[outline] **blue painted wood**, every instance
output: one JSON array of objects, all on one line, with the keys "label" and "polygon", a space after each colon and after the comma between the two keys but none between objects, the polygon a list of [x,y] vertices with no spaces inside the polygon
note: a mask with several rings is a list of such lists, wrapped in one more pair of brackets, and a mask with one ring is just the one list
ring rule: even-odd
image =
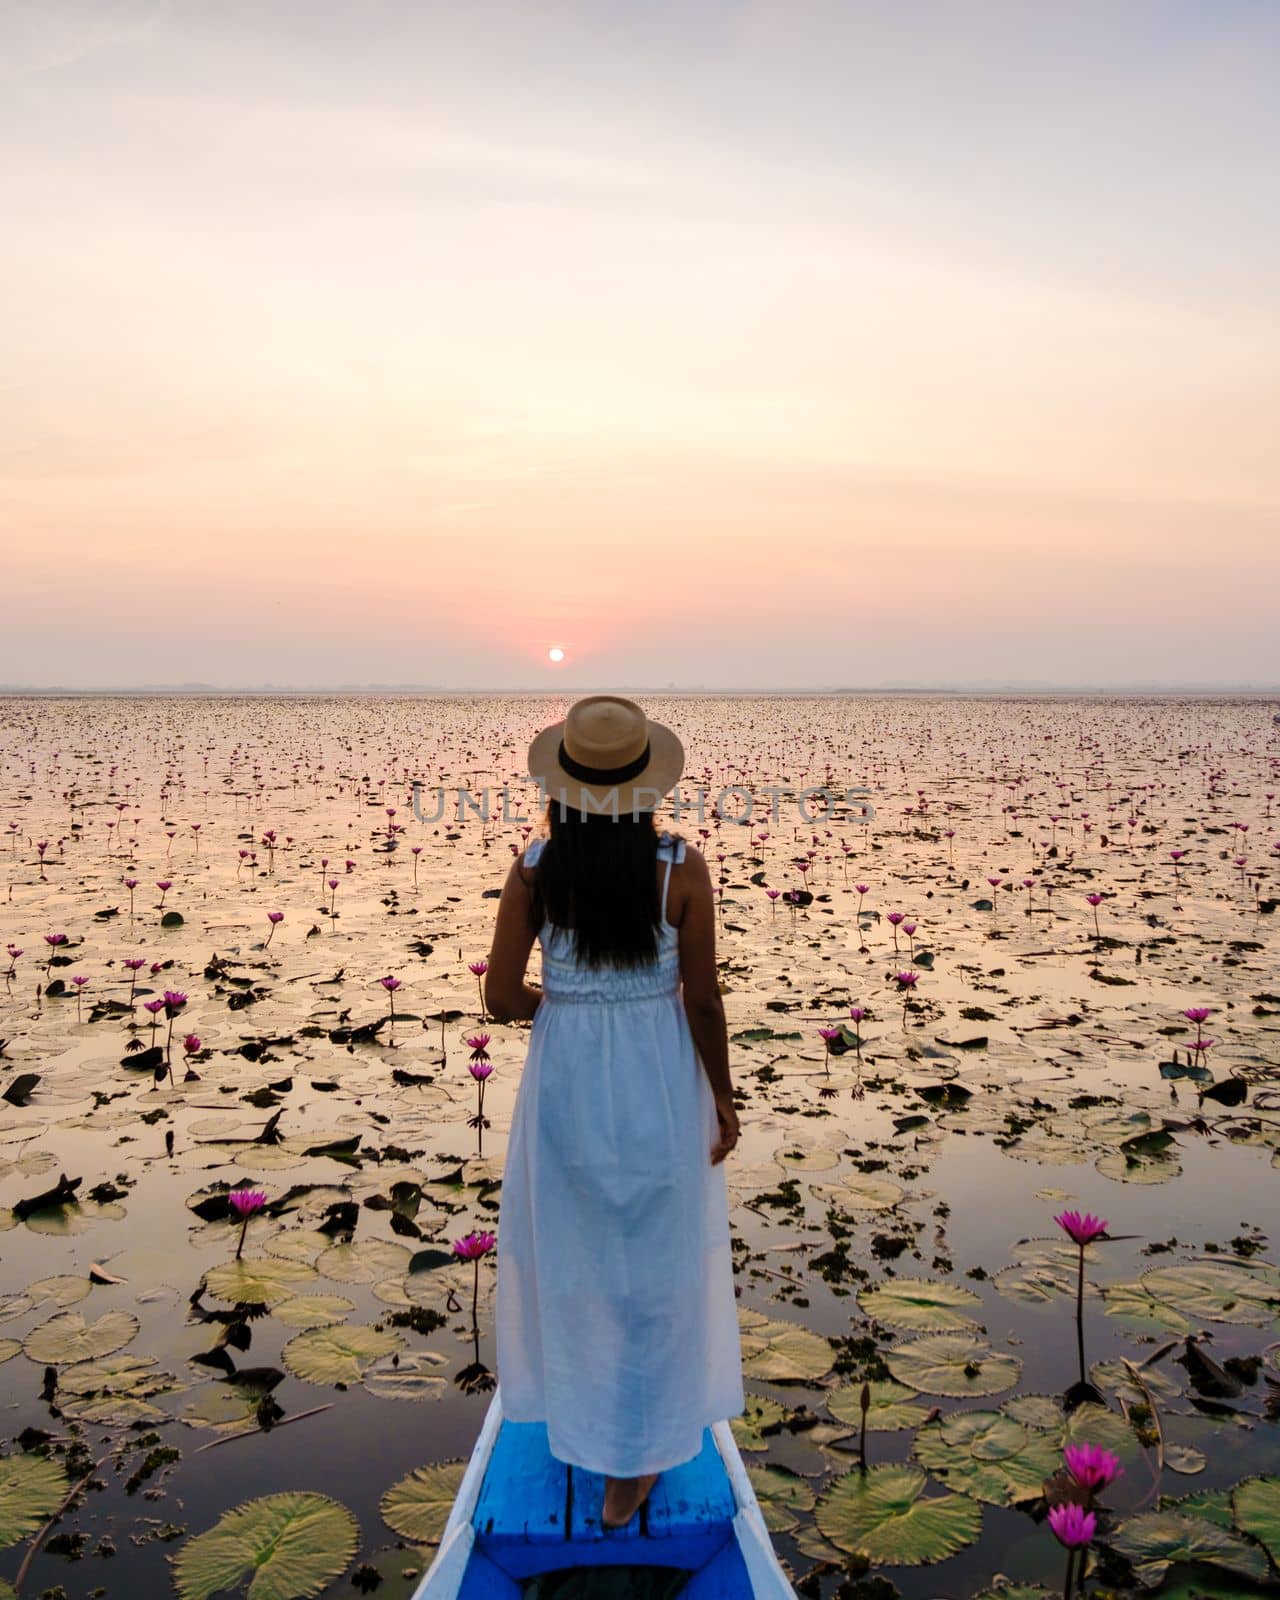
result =
[{"label": "blue painted wood", "polygon": [[653,1565],[682,1568],[693,1573],[712,1565],[706,1599],[735,1596],[750,1600],[750,1584],[733,1534],[734,1499],[711,1429],[705,1429],[699,1455],[661,1474],[640,1512],[621,1530],[601,1526],[605,1477],[558,1461],[549,1452],[545,1423],[502,1421],[480,1489],[472,1522],[476,1544],[458,1600],[505,1600],[512,1592],[504,1583],[574,1566]]},{"label": "blue painted wood", "polygon": [[568,1491],[568,1468],[550,1455],[545,1423],[504,1420],[495,1441],[477,1500],[472,1523],[477,1543],[487,1558],[512,1577],[519,1578],[568,1565],[565,1511]]},{"label": "blue painted wood", "polygon": [[707,1562],[732,1534],[731,1523],[735,1507],[731,1488],[710,1428],[704,1428],[701,1452],[696,1457],[660,1474],[640,1512],[622,1530],[603,1529],[600,1522],[604,1493],[604,1476],[572,1468],[573,1490],[571,1529],[575,1549],[583,1549],[583,1564],[589,1564],[602,1545],[611,1550],[622,1544],[629,1547],[626,1559],[640,1563],[669,1565],[695,1570]]},{"label": "blue painted wood", "polygon": [[752,1587],[749,1572],[736,1538],[732,1536],[708,1564],[695,1573],[681,1593],[680,1600],[752,1600]]},{"label": "blue painted wood", "polygon": [[519,1582],[501,1569],[480,1550],[473,1547],[462,1582],[457,1592],[456,1600],[519,1600],[522,1590]]}]

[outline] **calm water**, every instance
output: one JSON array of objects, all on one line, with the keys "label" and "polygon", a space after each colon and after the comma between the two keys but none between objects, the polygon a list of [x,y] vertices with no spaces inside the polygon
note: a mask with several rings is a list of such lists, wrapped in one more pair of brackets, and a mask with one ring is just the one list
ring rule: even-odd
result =
[{"label": "calm water", "polygon": [[[687,743],[685,795],[737,785],[723,818],[687,811],[677,825],[705,849],[722,888],[720,952],[744,1135],[728,1165],[747,1382],[769,1431],[735,1422],[780,1554],[813,1594],[833,1595],[857,1540],[842,1515],[839,1482],[856,1464],[856,1399],[863,1377],[909,1376],[907,1426],[870,1433],[870,1464],[924,1460],[927,1496],[963,1493],[954,1554],[908,1566],[894,1547],[873,1567],[908,1597],[977,1596],[999,1574],[1056,1587],[1064,1565],[1036,1495],[994,1490],[974,1461],[1019,1460],[1035,1437],[1017,1397],[1061,1398],[1077,1374],[1074,1253],[1051,1219],[1068,1205],[1100,1213],[1120,1238],[1088,1249],[1085,1356],[1107,1412],[1085,1409],[1081,1435],[1119,1446],[1126,1472],[1105,1498],[1104,1543],[1161,1502],[1280,1472],[1280,1277],[1273,1239],[1280,1146],[1278,738],[1261,700],[648,697]],[[25,1101],[0,1105],[0,1367],[10,1472],[26,1444],[90,1483],[32,1565],[22,1593],[171,1593],[170,1557],[237,1505],[291,1489],[330,1495],[358,1521],[358,1551],[325,1593],[352,1594],[351,1572],[372,1561],[397,1595],[431,1554],[384,1522],[382,1498],[413,1469],[466,1459],[489,1398],[475,1364],[493,1368],[492,1257],[482,1262],[472,1326],[473,1267],[440,1256],[471,1229],[500,1229],[502,1157],[525,1045],[520,1027],[492,1026],[482,1149],[465,1039],[481,1022],[472,962],[487,953],[495,894],[530,822],[503,820],[531,810],[520,778],[527,741],[565,702],[533,697],[0,700],[0,941],[22,948],[0,993],[1,1086],[38,1074]],[[413,779],[493,792],[491,818],[417,820]],[[153,1030],[143,1005],[168,988],[186,993],[171,1044],[174,1082],[135,1065]],[[252,1277],[229,1277],[240,1227],[225,1215],[225,1187],[251,1180],[269,1195],[243,1249]],[[767,786],[868,788],[873,818],[842,799],[814,823]],[[1016,1404],[977,1455],[926,1416],[996,1410]],[[971,1294],[908,1309],[870,1290],[920,1278]],[[931,1322],[962,1347],[923,1372],[909,1346]],[[0,1573],[12,1581],[45,1511],[11,1527]],[[71,1201],[15,1215],[64,1176],[81,1181]],[[398,976],[397,1022],[351,1040],[349,1030],[387,1018],[386,975]],[[851,1032],[828,1048],[817,1030],[849,1022],[861,1006],[861,1068]],[[1267,1557],[1247,1532],[1232,1532],[1238,1572]],[[256,1408],[269,1389],[283,1425],[261,1429]],[[1202,1052],[1183,1009],[1209,1007]],[[1150,1359],[1141,1396],[1120,1364]],[[918,972],[906,1012],[894,973]],[[1113,1556],[1107,1580],[1124,1589],[1133,1574]],[[181,1040],[200,1036],[188,1081]],[[1168,1076],[1207,1060],[1208,1077]]]}]

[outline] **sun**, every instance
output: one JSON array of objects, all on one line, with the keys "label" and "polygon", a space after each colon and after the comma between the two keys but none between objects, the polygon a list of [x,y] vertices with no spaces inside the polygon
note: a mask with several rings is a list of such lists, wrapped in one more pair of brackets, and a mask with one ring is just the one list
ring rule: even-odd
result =
[{"label": "sun", "polygon": [[565,658],[565,652],[559,645],[549,648],[548,655],[549,660],[556,663],[562,662]]}]

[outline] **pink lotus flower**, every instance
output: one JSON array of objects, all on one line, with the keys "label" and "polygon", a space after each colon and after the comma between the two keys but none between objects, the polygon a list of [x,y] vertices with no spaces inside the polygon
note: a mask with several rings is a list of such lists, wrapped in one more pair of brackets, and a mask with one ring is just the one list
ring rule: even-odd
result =
[{"label": "pink lotus flower", "polygon": [[473,1232],[453,1242],[453,1253],[461,1260],[478,1260],[493,1249],[496,1238],[494,1233],[481,1230]]},{"label": "pink lotus flower", "polygon": [[179,991],[165,990],[163,994],[163,1003],[168,1012],[175,1013],[181,1010],[187,1003],[188,999],[187,995]]},{"label": "pink lotus flower", "polygon": [[264,950],[268,948],[275,931],[277,925],[284,920],[284,916],[283,912],[277,911],[267,912],[269,923],[271,924],[267,938],[263,946]]},{"label": "pink lotus flower", "polygon": [[250,1218],[265,1207],[267,1200],[265,1192],[259,1190],[239,1189],[230,1191],[227,1198],[229,1206],[241,1219],[241,1229],[235,1258],[240,1260]]},{"label": "pink lotus flower", "polygon": [[183,1043],[184,1052],[188,1055],[193,1055],[200,1051],[202,1044],[200,1037],[193,1032],[185,1036]]},{"label": "pink lotus flower", "polygon": [[1212,1014],[1210,1008],[1204,1007],[1192,1007],[1184,1010],[1182,1014],[1188,1020],[1199,1024],[1204,1022]]},{"label": "pink lotus flower", "polygon": [[899,911],[895,911],[887,914],[887,921],[895,927],[903,922],[906,914]]},{"label": "pink lotus flower", "polygon": [[1091,1493],[1108,1485],[1121,1475],[1122,1471],[1118,1457],[1105,1449],[1092,1443],[1069,1445],[1065,1450],[1064,1458],[1067,1469],[1078,1484]]},{"label": "pink lotus flower", "polygon": [[1072,1210],[1055,1216],[1053,1220],[1065,1231],[1078,1246],[1083,1247],[1104,1235],[1107,1228],[1107,1222],[1089,1213],[1083,1213]]},{"label": "pink lotus flower", "polygon": [[1106,896],[1103,894],[1094,892],[1087,895],[1086,900],[1091,906],[1096,907],[1102,904],[1105,900]]},{"label": "pink lotus flower", "polygon": [[1063,1546],[1072,1550],[1084,1547],[1091,1543],[1096,1534],[1097,1520],[1094,1513],[1072,1503],[1067,1503],[1052,1507],[1047,1515],[1052,1531]]},{"label": "pink lotus flower", "polygon": [[841,1031],[838,1027],[825,1027],[819,1027],[818,1031],[821,1038],[828,1043],[836,1038],[840,1037]]},{"label": "pink lotus flower", "polygon": [[482,1056],[487,1052],[487,1047],[491,1040],[491,1034],[481,1032],[466,1039],[464,1043],[478,1056]]},{"label": "pink lotus flower", "polygon": [[469,1064],[468,1070],[475,1079],[482,1081],[488,1077],[494,1069],[492,1062],[487,1059],[473,1059]]},{"label": "pink lotus flower", "polygon": [[402,986],[402,981],[392,976],[388,975],[377,981],[390,993],[392,993]]},{"label": "pink lotus flower", "polygon": [[482,976],[488,971],[488,962],[485,960],[479,960],[469,964],[469,970],[478,977]]},{"label": "pink lotus flower", "polygon": [[867,1013],[864,1008],[855,1006],[850,1008],[849,1016],[856,1023],[860,1022],[866,1017]]},{"label": "pink lotus flower", "polygon": [[919,973],[908,971],[902,971],[895,974],[893,979],[903,991],[909,989],[919,982]]},{"label": "pink lotus flower", "polygon": [[144,1002],[144,1008],[154,1016],[165,1009],[165,1002],[162,998]]}]

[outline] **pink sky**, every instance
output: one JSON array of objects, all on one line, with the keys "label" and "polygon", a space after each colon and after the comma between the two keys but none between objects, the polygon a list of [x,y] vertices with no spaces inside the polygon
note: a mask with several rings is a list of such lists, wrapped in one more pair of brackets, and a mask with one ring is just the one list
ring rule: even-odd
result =
[{"label": "pink sky", "polygon": [[0,296],[0,506],[6,604],[0,683],[103,686],[146,682],[747,685],[1280,683],[1280,218],[1279,13],[1269,5],[858,5],[791,0],[505,5],[12,0],[0,10],[5,295]]}]

